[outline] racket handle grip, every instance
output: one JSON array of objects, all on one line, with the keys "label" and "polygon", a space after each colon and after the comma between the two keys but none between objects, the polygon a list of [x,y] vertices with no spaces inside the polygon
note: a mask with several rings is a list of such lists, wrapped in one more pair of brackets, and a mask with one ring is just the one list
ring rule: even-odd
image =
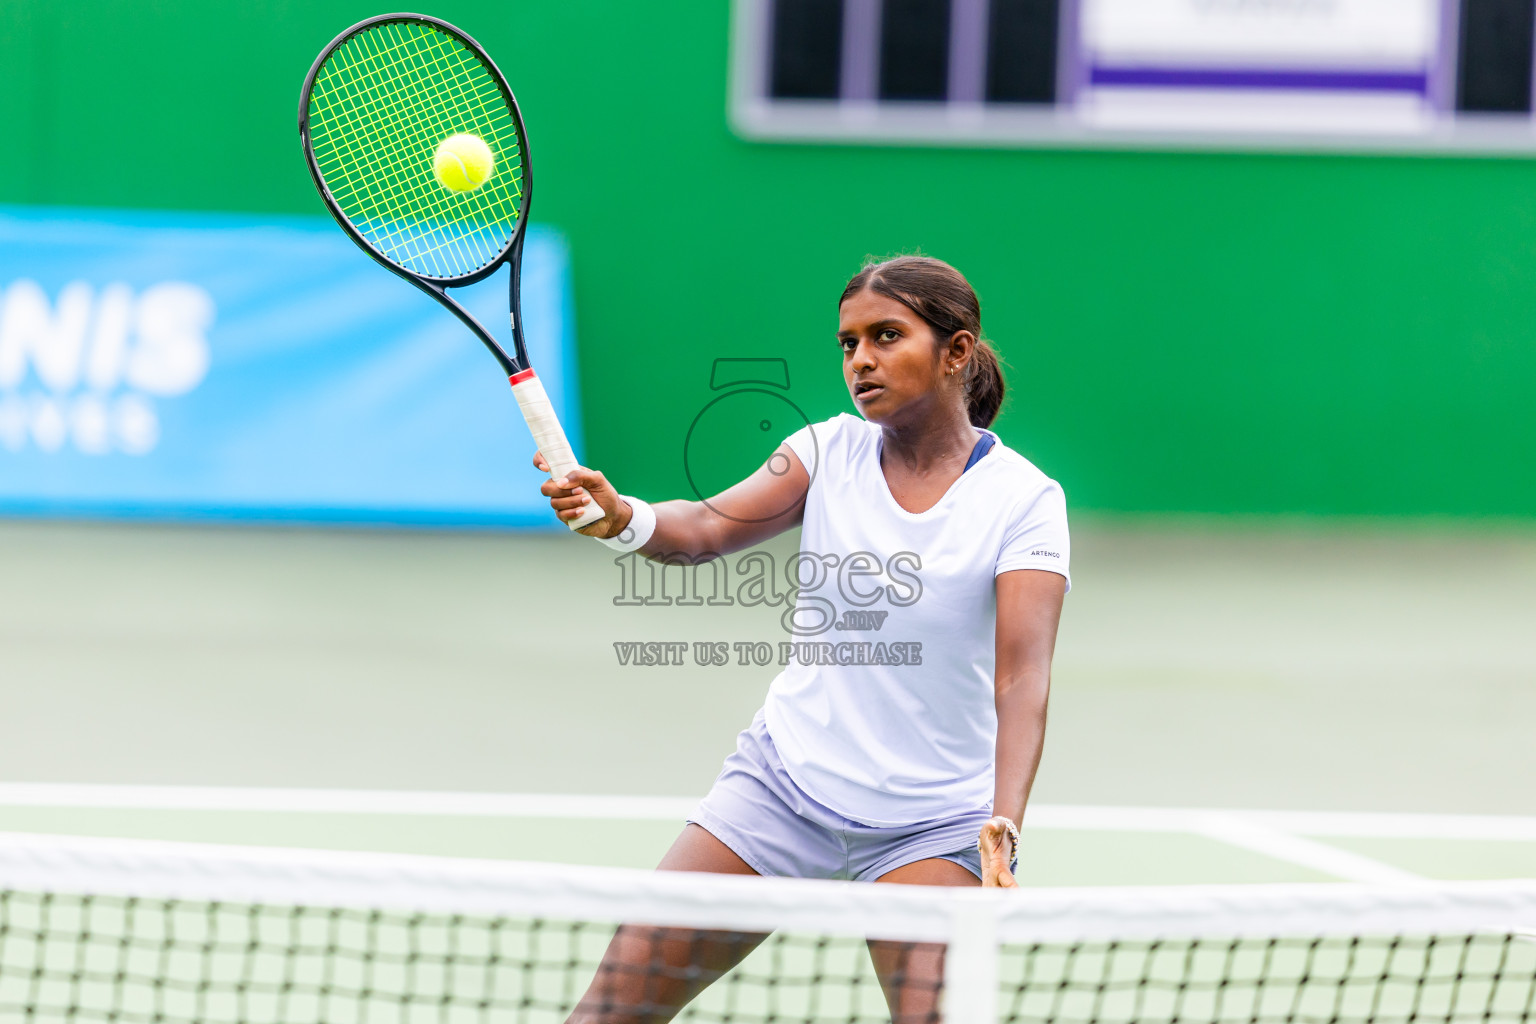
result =
[{"label": "racket handle grip", "polygon": [[[527,369],[510,378],[513,394],[541,453],[549,467],[551,479],[558,479],[579,467],[567,438],[544,388],[532,369]],[[575,519],[564,521],[572,531],[604,518],[605,514],[601,507],[594,502]]]}]

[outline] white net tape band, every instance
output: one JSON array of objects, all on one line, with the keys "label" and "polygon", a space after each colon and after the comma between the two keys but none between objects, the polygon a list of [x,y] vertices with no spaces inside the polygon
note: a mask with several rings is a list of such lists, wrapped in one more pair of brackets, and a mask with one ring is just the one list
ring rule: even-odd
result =
[{"label": "white net tape band", "polygon": [[640,922],[654,925],[949,942],[962,922],[995,921],[995,943],[1124,939],[1522,933],[1536,931],[1536,880],[1389,885],[1315,884],[966,890],[664,872],[374,853],[356,853],[0,833],[0,890],[524,917],[611,923]]}]

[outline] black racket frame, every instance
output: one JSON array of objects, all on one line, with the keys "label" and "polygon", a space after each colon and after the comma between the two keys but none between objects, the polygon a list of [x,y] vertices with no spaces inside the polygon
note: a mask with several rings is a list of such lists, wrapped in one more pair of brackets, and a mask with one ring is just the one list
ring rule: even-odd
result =
[{"label": "black racket frame", "polygon": [[[310,174],[330,213],[351,240],[377,262],[438,300],[479,337],[509,377],[531,368],[523,338],[520,303],[520,275],[523,244],[532,191],[532,175],[527,134],[519,106],[502,72],[478,42],[456,27],[432,16],[410,13],[394,13],[372,17],[356,23],[337,35],[319,54],[305,78],[299,102],[298,125],[301,144]],[[485,266],[464,275],[440,278],[414,273],[383,256],[351,224],[324,181],[310,142],[308,108],[314,81],[325,62],[337,48],[366,29],[385,22],[423,22],[451,36],[475,54],[489,70],[512,115],[520,146],[521,200],[512,236],[500,254]],[[477,319],[446,293],[447,287],[468,285],[486,279],[507,263],[511,264],[509,288],[510,324],[514,351],[511,355]]]}]

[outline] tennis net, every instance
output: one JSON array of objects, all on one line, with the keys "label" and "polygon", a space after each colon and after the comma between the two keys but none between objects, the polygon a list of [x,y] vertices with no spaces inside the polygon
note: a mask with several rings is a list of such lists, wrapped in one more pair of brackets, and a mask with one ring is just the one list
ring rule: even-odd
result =
[{"label": "tennis net", "polygon": [[[573,1011],[591,1021],[660,1020],[670,1014],[677,991],[716,979],[725,963],[752,951],[683,1009],[679,1019],[734,1024],[862,1024],[893,1019],[885,992],[891,990],[899,1021],[944,1019],[955,1024],[1037,1021],[1053,1024],[1208,1022],[1536,1022],[1536,882],[1426,884],[1421,886],[1300,885],[980,891],[695,875],[441,858],[0,834],[0,1020],[195,1024],[385,1024],[564,1021]],[[617,925],[625,922],[629,969],[643,972],[641,1000],[615,998],[625,979],[598,972]]]}]

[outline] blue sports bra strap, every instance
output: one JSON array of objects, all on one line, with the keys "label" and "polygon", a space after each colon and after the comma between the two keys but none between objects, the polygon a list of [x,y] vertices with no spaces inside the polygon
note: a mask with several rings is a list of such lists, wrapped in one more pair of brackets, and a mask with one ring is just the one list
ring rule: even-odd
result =
[{"label": "blue sports bra strap", "polygon": [[992,448],[996,441],[995,436],[989,433],[983,432],[974,448],[962,472],[969,470]]}]

